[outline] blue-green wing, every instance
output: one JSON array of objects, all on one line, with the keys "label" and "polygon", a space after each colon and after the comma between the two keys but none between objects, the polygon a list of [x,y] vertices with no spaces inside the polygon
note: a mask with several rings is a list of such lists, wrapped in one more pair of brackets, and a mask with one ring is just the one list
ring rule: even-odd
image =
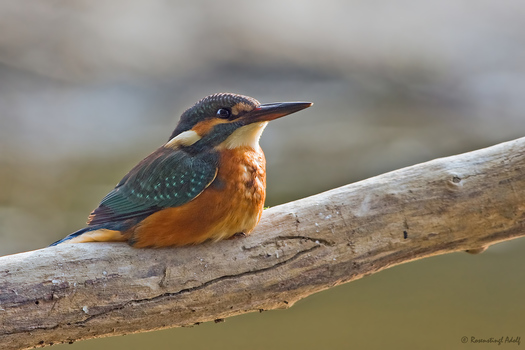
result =
[{"label": "blue-green wing", "polygon": [[207,153],[203,155],[193,155],[181,150],[174,150],[166,148],[161,148],[142,161],[126,175],[116,187],[103,199],[98,208],[91,213],[88,221],[88,225],[94,225],[126,220],[146,216],[163,208],[180,206],[192,200],[208,187],[215,178],[218,167],[218,155],[214,153]]}]

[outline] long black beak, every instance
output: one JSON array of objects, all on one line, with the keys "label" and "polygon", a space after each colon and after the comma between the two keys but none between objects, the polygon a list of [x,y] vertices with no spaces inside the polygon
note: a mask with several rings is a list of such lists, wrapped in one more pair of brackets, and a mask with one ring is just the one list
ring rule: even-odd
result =
[{"label": "long black beak", "polygon": [[244,119],[249,123],[267,121],[269,121],[294,113],[309,107],[314,104],[311,102],[282,102],[280,103],[275,103],[261,104],[261,105],[245,115]]}]

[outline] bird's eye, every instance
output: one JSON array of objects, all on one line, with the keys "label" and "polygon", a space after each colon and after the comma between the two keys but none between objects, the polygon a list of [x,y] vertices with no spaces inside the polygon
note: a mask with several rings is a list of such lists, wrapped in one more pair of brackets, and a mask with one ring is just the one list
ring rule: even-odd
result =
[{"label": "bird's eye", "polygon": [[221,108],[217,110],[217,116],[220,118],[226,119],[230,117],[231,115],[231,114],[230,110],[223,108]]}]

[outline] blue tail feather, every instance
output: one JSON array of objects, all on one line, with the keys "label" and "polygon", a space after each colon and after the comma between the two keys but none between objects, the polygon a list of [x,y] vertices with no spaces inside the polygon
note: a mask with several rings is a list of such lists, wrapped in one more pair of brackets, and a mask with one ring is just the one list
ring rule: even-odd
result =
[{"label": "blue tail feather", "polygon": [[57,241],[51,244],[50,246],[55,246],[79,236],[87,232],[94,231],[100,229],[115,230],[123,232],[129,229],[141,221],[141,220],[148,215],[145,215],[134,218],[123,221],[120,221],[89,226],[81,229],[70,234],[64,238]]},{"label": "blue tail feather", "polygon": [[97,226],[91,227],[86,227],[70,234],[64,238],[57,241],[49,245],[50,246],[55,246],[83,234],[83,233],[95,230],[100,228]]}]

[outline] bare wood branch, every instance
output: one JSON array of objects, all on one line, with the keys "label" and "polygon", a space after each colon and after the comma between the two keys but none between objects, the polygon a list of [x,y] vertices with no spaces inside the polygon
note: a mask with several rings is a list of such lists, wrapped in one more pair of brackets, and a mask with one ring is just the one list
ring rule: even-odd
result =
[{"label": "bare wood branch", "polygon": [[394,265],[433,255],[465,250],[479,251],[491,244],[525,235],[525,137],[478,151],[432,161],[392,172],[310,197],[266,210],[261,223],[253,234],[247,238],[185,248],[135,250],[124,244],[95,243],[57,246],[0,258],[0,341],[3,349],[20,349],[41,345],[187,325],[263,309],[287,308],[300,299],[315,292],[371,274]]}]

